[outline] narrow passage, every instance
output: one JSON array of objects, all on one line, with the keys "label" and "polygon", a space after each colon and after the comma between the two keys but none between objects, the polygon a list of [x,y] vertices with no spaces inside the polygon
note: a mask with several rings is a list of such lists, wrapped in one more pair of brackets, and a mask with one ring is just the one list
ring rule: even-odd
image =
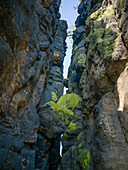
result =
[{"label": "narrow passage", "polygon": [[[61,18],[62,20],[66,20],[68,25],[68,31],[67,29],[68,34],[66,42],[67,44],[67,50],[66,55],[64,61],[64,67],[63,74],[64,78],[67,78],[68,70],[68,68],[70,64],[72,51],[72,47],[73,41],[71,35],[71,33],[75,27],[75,21],[77,17],[78,14],[76,9],[73,8],[76,7],[77,7],[79,3],[79,1],[77,0],[70,1],[68,0],[62,0],[62,3],[60,8]],[[64,86],[64,94],[66,93],[66,89]]]},{"label": "narrow passage", "polygon": [[[67,31],[68,35],[66,41],[67,45],[67,49],[66,54],[64,61],[64,67],[63,74],[64,78],[67,78],[68,70],[69,65],[70,65],[72,50],[72,46],[73,42],[72,37],[72,32],[75,27],[75,21],[77,17],[78,13],[77,14],[77,10],[74,9],[73,6],[78,6],[79,2],[76,0],[77,1],[62,0],[61,9],[60,7],[61,18],[62,20],[66,20],[68,25],[68,29]],[[62,158],[62,143],[60,140],[60,155]],[[65,86],[64,88],[64,94],[66,94],[66,90],[67,90]],[[61,138],[63,135],[62,133]]]}]

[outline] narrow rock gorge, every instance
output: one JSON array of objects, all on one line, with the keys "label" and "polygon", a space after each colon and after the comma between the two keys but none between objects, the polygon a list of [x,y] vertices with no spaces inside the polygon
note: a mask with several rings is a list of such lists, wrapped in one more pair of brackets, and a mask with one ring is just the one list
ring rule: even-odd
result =
[{"label": "narrow rock gorge", "polygon": [[[61,0],[1,0],[0,3],[0,169],[18,170],[22,169],[33,170],[35,169],[48,170],[107,170],[111,169],[116,170],[128,170],[128,0],[81,0],[78,9],[78,16],[75,23],[76,28],[73,32],[73,46],[71,60],[66,80],[63,77],[63,63],[67,47],[66,43],[67,31],[68,26],[66,21],[61,19],[59,11]],[[60,140],[62,143],[62,158],[60,155]],[[67,89],[67,94],[63,95],[64,85]]]}]

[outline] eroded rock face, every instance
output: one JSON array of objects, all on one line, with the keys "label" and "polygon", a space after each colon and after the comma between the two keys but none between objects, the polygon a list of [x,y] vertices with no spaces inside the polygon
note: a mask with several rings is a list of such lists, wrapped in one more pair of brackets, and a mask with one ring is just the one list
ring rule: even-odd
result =
[{"label": "eroded rock face", "polygon": [[128,77],[128,64],[127,64],[124,70],[121,74],[117,81],[117,89],[119,97],[119,106],[118,111],[119,111],[123,112],[124,110],[124,109],[128,108],[128,100],[127,102],[128,92],[127,88],[128,86],[128,79],[127,81]]},{"label": "eroded rock face", "polygon": [[[71,63],[69,70],[68,79],[63,80],[63,64],[66,48],[65,42],[67,25],[65,21],[60,20],[59,8],[60,0],[24,0],[2,1],[0,3],[0,61],[0,135],[0,169],[43,169],[41,170],[54,169],[74,170],[83,169],[127,169],[128,165],[128,94],[127,85],[128,87],[128,38],[128,3],[124,0],[82,0],[78,9],[79,16],[76,21],[76,29],[73,35],[73,49]],[[60,135],[63,134],[62,140],[63,146],[63,156],[60,164]],[[68,89],[68,94],[63,96],[63,83]]]},{"label": "eroded rock face", "polygon": [[[25,0],[3,1],[0,1],[0,44],[0,132],[1,136],[0,141],[0,169],[33,169],[38,168],[47,169],[50,167],[57,168],[60,159],[59,152],[59,145],[60,139],[59,135],[53,136],[49,139],[43,132],[39,132],[41,119],[40,114],[38,116],[38,109],[43,103],[47,102],[44,97],[45,95],[49,96],[48,100],[51,100],[54,95],[61,96],[63,92],[63,78],[62,74],[63,66],[63,61],[65,54],[66,46],[65,42],[67,25],[66,21],[60,21],[60,17],[59,10],[60,0],[36,0]],[[52,82],[52,90],[55,94],[50,95],[49,92],[51,87],[51,80]],[[59,59],[54,57],[55,52],[59,52]],[[53,162],[52,157],[55,157],[55,162]]]},{"label": "eroded rock face", "polygon": [[[74,92],[80,95],[83,99],[83,105],[81,114],[82,120],[78,120],[81,133],[77,131],[77,127],[75,125],[73,133],[70,132],[70,127],[68,127],[64,134],[63,143],[63,156],[60,169],[109,169],[127,169],[128,165],[128,125],[128,94],[127,89],[128,85],[127,74],[128,50],[127,38],[128,30],[128,3],[125,1],[114,0],[94,1],[96,0],[88,1],[82,0],[78,9],[79,16],[76,21],[76,29],[74,32],[73,38],[74,42],[70,67],[67,80],[65,80],[65,85],[69,88],[68,93]],[[76,113],[80,113],[76,109]],[[74,117],[73,121],[75,121]]]}]

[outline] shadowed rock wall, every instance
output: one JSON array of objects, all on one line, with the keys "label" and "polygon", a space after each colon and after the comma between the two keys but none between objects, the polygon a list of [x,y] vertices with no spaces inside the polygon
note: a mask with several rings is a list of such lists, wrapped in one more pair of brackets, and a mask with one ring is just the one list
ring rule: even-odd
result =
[{"label": "shadowed rock wall", "polygon": [[[69,69],[68,77],[65,81],[65,85],[68,86],[68,94],[73,92],[79,94],[83,100],[83,105],[81,108],[81,117],[72,119],[78,124],[72,128],[68,127],[64,133],[63,142],[63,157],[61,163],[60,169],[95,169],[99,170],[104,169],[127,169],[128,165],[128,92],[127,88],[128,82],[128,39],[128,1],[113,0],[95,1],[82,0],[78,8],[79,15],[76,21],[76,30],[74,31],[73,38],[74,41],[71,62]],[[75,110],[76,114],[80,114],[80,110]]]},{"label": "shadowed rock wall", "polygon": [[[82,0],[78,8],[79,17],[76,20],[76,29],[73,35],[73,48],[71,62],[69,69],[68,79],[63,80],[63,60],[65,55],[66,47],[65,41],[67,25],[65,21],[61,21],[59,11],[60,0],[15,0],[11,1],[7,0],[1,0],[0,3],[0,66],[0,169],[43,169],[41,170],[54,169],[74,170],[83,169],[127,169],[128,165],[128,82],[128,6],[127,0],[90,0]],[[62,140],[63,146],[63,156],[60,164],[60,135],[63,134]],[[63,82],[68,88],[68,94],[61,97],[63,93]]]},{"label": "shadowed rock wall", "polygon": [[[0,73],[0,169],[33,169],[37,168],[48,169],[51,167],[56,168],[60,158],[59,153],[59,149],[60,137],[58,136],[49,139],[40,128],[41,115],[38,115],[38,108],[48,100],[51,100],[62,95],[63,91],[63,61],[65,54],[66,46],[65,42],[67,25],[66,21],[61,21],[59,11],[60,0],[22,0],[15,0],[11,1],[7,0],[2,0],[0,3]],[[46,96],[48,96],[46,100]]]}]

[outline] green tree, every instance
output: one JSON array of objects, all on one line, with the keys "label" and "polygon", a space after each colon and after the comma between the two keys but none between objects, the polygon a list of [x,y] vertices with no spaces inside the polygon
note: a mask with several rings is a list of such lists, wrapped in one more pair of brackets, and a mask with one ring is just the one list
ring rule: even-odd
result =
[{"label": "green tree", "polygon": [[[76,11],[78,8],[78,4],[77,6],[73,6],[73,7]],[[74,0],[77,1],[79,3],[81,3],[82,0]]]}]

